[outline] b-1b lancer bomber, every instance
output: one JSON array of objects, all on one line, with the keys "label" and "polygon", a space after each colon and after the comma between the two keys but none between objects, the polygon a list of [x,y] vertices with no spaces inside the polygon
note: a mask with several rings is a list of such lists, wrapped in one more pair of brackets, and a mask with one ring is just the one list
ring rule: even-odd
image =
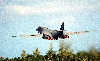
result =
[{"label": "b-1b lancer bomber", "polygon": [[25,35],[19,35],[22,37],[26,37],[31,38],[36,37],[40,37],[44,39],[51,40],[58,40],[58,38],[64,39],[69,38],[69,35],[80,34],[84,33],[93,32],[97,30],[90,31],[86,31],[74,32],[66,32],[66,30],[64,30],[64,21],[61,26],[60,30],[52,30],[45,27],[40,26],[35,30],[38,31],[39,34]]}]

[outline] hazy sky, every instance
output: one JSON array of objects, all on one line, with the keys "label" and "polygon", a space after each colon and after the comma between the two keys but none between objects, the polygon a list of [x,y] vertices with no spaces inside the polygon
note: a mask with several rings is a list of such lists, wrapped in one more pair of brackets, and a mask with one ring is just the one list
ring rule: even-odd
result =
[{"label": "hazy sky", "polygon": [[[22,50],[26,50],[28,54],[32,54],[32,50],[33,51],[37,48],[39,48],[40,52],[44,55],[47,51],[50,44],[48,43],[53,42],[53,46],[55,51],[57,51],[59,48],[59,42],[62,40],[45,40],[41,38],[23,38],[19,37],[15,38],[10,37],[13,35],[18,35],[16,36],[23,34],[37,34],[36,29],[39,26],[44,26],[49,28],[50,29],[60,30],[60,26],[62,22],[65,22],[65,29],[69,32],[79,31],[92,30],[99,29],[100,27],[100,0],[0,0],[0,56],[7,57],[17,57],[21,55]],[[65,39],[66,43],[67,43],[71,44],[71,48],[75,51],[74,52],[85,50],[86,50],[90,47],[88,46],[95,46],[96,48],[100,48],[100,30],[98,30],[98,31],[85,34],[75,35],[70,36],[70,38],[69,39]]]}]

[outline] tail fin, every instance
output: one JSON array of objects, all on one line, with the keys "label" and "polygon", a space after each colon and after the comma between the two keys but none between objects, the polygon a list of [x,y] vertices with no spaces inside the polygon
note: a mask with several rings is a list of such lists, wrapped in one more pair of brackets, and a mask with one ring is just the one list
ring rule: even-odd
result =
[{"label": "tail fin", "polygon": [[60,30],[64,30],[64,21],[61,26]]}]

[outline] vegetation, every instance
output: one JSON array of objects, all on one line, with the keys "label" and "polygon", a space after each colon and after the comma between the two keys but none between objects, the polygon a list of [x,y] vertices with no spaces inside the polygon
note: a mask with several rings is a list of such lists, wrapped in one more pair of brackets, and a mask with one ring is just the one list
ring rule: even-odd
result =
[{"label": "vegetation", "polygon": [[33,51],[33,54],[27,54],[25,50],[22,51],[21,57],[16,57],[18,58],[14,57],[16,58],[3,58],[2,56],[2,60],[0,57],[0,61],[100,61],[100,51],[96,50],[96,48],[92,47],[94,46],[90,47],[89,51],[85,52],[87,51],[83,51],[77,52],[75,55],[73,52],[70,48],[70,45],[67,44],[67,45],[63,42],[61,42],[59,47],[60,47],[58,52],[54,51],[53,52],[53,48],[52,45],[54,44],[50,43],[50,47],[46,54],[47,55],[41,55],[39,50],[38,49],[37,47],[35,51]]}]

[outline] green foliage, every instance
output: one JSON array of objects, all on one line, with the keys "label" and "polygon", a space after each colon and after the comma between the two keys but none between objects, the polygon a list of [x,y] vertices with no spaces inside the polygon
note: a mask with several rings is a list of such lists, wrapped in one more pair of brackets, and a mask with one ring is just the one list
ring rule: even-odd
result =
[{"label": "green foliage", "polygon": [[24,58],[27,57],[26,51],[24,50],[23,49],[21,56],[22,57]]},{"label": "green foliage", "polygon": [[62,42],[61,40],[60,44],[59,48],[60,47],[58,55],[57,53],[58,61],[66,61],[67,60],[68,61],[73,60],[74,56],[73,52],[70,48],[70,44],[66,44],[63,40]]},{"label": "green foliage", "polygon": [[48,61],[52,60],[50,61],[55,61],[56,59],[56,53],[57,52],[53,51],[52,43],[50,43],[49,49],[44,58],[44,60]]},{"label": "green foliage", "polygon": [[21,57],[17,57],[16,59],[16,57],[11,59],[12,58],[5,58],[1,57],[0,60],[1,61],[100,61],[100,51],[98,50],[93,46],[92,45],[86,53],[86,51],[82,51],[78,52],[75,54],[73,52],[70,48],[71,45],[70,44],[66,44],[63,40],[62,42],[61,40],[60,44],[59,48],[60,47],[58,51],[58,53],[53,50],[53,45],[54,44],[50,43],[49,49],[46,54],[47,55],[42,56],[44,55],[41,55],[39,50],[37,47],[35,51],[33,51],[33,54],[27,54],[25,50],[22,51]]},{"label": "green foliage", "polygon": [[33,56],[34,56],[33,60],[36,61],[42,61],[43,57],[44,56],[40,55],[40,53],[38,49],[37,47],[35,51],[33,51]]}]

